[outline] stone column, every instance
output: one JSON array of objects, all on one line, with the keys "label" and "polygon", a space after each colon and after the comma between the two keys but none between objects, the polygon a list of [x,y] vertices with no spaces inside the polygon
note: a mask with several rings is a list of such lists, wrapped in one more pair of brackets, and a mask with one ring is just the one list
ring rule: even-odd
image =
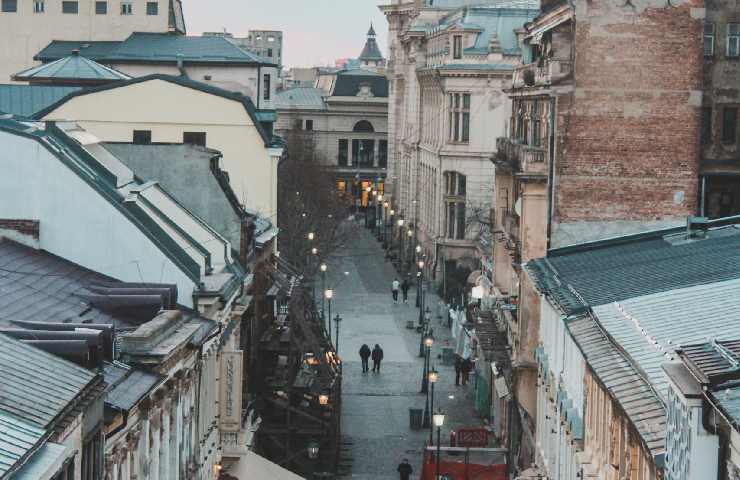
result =
[{"label": "stone column", "polygon": [[170,419],[171,399],[168,395],[163,398],[162,404],[160,456],[159,465],[159,478],[163,480],[170,480],[172,477],[169,472],[170,460],[170,437],[171,433],[170,424]]},{"label": "stone column", "polygon": [[160,447],[161,443],[161,410],[158,409],[151,418],[150,424],[151,431],[150,435],[152,440],[151,447],[151,455],[149,475],[147,478],[151,480],[159,480]]},{"label": "stone column", "polygon": [[182,409],[181,398],[183,385],[184,383],[179,374],[173,384],[172,393],[171,428],[170,459],[169,466],[170,478],[174,480],[179,480],[180,476],[180,472],[179,468],[180,462],[180,454],[182,446],[181,437],[182,439]]},{"label": "stone column", "polygon": [[378,146],[379,142],[377,140],[373,139],[373,167],[377,168],[379,164],[378,153]]},{"label": "stone column", "polygon": [[149,441],[150,443],[150,421],[149,416],[151,408],[151,400],[146,399],[141,401],[139,407],[141,419],[141,431],[137,448],[138,463],[134,460],[137,476],[137,480],[145,480],[150,478]]}]

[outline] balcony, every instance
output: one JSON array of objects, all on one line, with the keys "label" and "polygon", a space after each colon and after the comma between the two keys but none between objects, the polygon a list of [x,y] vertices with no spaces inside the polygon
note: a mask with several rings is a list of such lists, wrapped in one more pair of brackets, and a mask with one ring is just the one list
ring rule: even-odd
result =
[{"label": "balcony", "polygon": [[526,145],[519,143],[514,139],[506,137],[500,137],[496,139],[497,149],[497,162],[508,166],[514,174],[518,176],[547,177],[547,171],[546,150],[545,148]]},{"label": "balcony", "polygon": [[572,63],[570,60],[548,59],[541,65],[538,63],[532,63],[517,67],[514,71],[512,79],[512,89],[518,89],[528,87],[548,87],[559,82],[572,74]]}]

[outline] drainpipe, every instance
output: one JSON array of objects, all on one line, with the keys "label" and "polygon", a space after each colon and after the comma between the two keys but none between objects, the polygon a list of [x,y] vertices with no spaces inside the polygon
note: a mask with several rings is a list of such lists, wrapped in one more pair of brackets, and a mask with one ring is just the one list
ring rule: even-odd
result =
[{"label": "drainpipe", "polygon": [[181,76],[186,77],[188,77],[184,67],[184,56],[181,52],[176,55],[177,63],[177,67],[179,71]]},{"label": "drainpipe", "polygon": [[548,196],[547,231],[547,249],[550,250],[551,241],[553,216],[555,201],[554,197],[555,193],[554,185],[555,179],[555,159],[556,137],[556,117],[555,113],[557,106],[557,97],[550,98],[550,124],[549,151]]},{"label": "drainpipe", "polygon": [[261,65],[258,64],[257,87],[257,97],[255,103],[255,104],[257,106],[257,110],[261,108],[261,99],[260,95],[261,91]]}]

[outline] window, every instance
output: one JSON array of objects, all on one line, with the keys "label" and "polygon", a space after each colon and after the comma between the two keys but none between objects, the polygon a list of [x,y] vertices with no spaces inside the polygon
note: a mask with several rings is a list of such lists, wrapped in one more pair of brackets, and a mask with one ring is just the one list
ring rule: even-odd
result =
[{"label": "window", "polygon": [[133,143],[141,145],[144,144],[151,144],[151,130],[133,130]]},{"label": "window", "polygon": [[711,143],[711,125],[712,107],[703,107],[701,111],[701,143],[706,145]]},{"label": "window", "polygon": [[206,145],[206,132],[183,132],[183,143],[186,144],[197,145],[205,147]]},{"label": "window", "polygon": [[379,140],[378,159],[378,166],[382,168],[387,168],[387,148],[388,144],[387,140]]},{"label": "window", "polygon": [[34,13],[44,13],[45,9],[45,4],[44,0],[34,0]]},{"label": "window", "polygon": [[301,119],[295,119],[294,122],[294,129],[297,130],[302,130],[303,126],[303,123]]},{"label": "window", "polygon": [[78,1],[63,1],[62,4],[62,13],[65,14],[78,14],[78,13],[79,8]]},{"label": "window", "polygon": [[95,4],[95,13],[99,15],[106,15],[107,13],[107,1],[96,1]]},{"label": "window", "polygon": [[158,15],[158,2],[147,2],[146,9],[146,11],[147,15],[154,16]]},{"label": "window", "polygon": [[714,23],[704,23],[704,57],[712,57],[714,54],[715,30],[715,27]]},{"label": "window", "polygon": [[313,129],[313,120],[306,120],[305,123],[305,130],[310,131],[314,130]]},{"label": "window", "polygon": [[727,37],[726,56],[734,58],[738,57],[740,54],[740,24],[736,23],[729,23],[727,26]]},{"label": "window", "polygon": [[273,57],[273,50],[272,48],[268,48],[267,51],[267,56],[269,57]]},{"label": "window", "polygon": [[84,440],[82,447],[81,468],[81,476],[82,480],[96,480],[102,477],[103,453],[103,447],[102,434],[101,429],[97,431]]},{"label": "window", "polygon": [[465,143],[469,141],[470,119],[470,94],[452,93],[450,97],[449,105],[450,111],[449,119],[450,123],[450,141]]},{"label": "window", "polygon": [[275,41],[275,37],[273,36],[268,36],[268,42],[273,42]]},{"label": "window", "polygon": [[271,91],[270,93],[271,85],[271,77],[269,74],[265,74],[263,78],[263,89],[264,87],[263,98],[265,100],[270,100],[271,96]]},{"label": "window", "polygon": [[339,139],[338,144],[338,166],[347,166],[348,158],[348,139]]},{"label": "window", "polygon": [[132,15],[133,13],[133,5],[132,3],[127,1],[128,2],[122,2],[121,5],[121,15]]},{"label": "window", "polygon": [[532,131],[532,145],[538,147],[541,145],[541,124],[539,106],[539,101],[535,100],[532,105],[531,115]]},{"label": "window", "polygon": [[369,133],[374,132],[374,128],[372,124],[368,121],[364,120],[361,120],[354,125],[353,130],[355,132],[365,132]]},{"label": "window", "polygon": [[465,210],[466,182],[466,176],[456,172],[445,172],[445,193],[446,237],[452,239],[464,239],[466,231],[466,214]]},{"label": "window", "polygon": [[10,13],[17,12],[17,0],[2,0],[1,7],[2,12],[6,13]]},{"label": "window", "polygon": [[722,136],[722,144],[736,144],[737,128],[737,120],[738,110],[734,107],[725,107],[723,113]]},{"label": "window", "polygon": [[462,57],[462,36],[460,35],[456,35],[454,36],[453,37],[453,59],[461,59]]}]

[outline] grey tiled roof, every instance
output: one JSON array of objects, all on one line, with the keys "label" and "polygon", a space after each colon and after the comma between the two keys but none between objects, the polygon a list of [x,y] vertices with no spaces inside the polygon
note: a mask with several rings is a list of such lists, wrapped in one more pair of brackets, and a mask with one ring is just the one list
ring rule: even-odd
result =
[{"label": "grey tiled roof", "polygon": [[104,365],[104,378],[107,385],[106,399],[104,403],[114,408],[128,411],[156,386],[163,380],[163,377],[140,370],[108,363]]},{"label": "grey tiled roof", "polygon": [[111,315],[90,305],[82,296],[91,293],[86,287],[96,283],[111,282],[110,278],[79,266],[45,251],[37,250],[6,240],[0,240],[0,326],[13,327],[12,320],[43,322],[65,322],[105,324],[113,324],[120,328],[133,328],[141,322],[130,321],[125,317]]},{"label": "grey tiled roof", "polygon": [[358,56],[359,60],[382,60],[383,56],[380,50],[374,37],[368,38],[364,47],[359,57]]},{"label": "grey tiled roof", "polygon": [[363,84],[369,84],[374,97],[388,98],[388,81],[386,77],[377,73],[358,69],[339,72],[335,81],[332,96],[356,96]]},{"label": "grey tiled roof", "polygon": [[79,55],[75,54],[49,63],[27,69],[14,75],[14,79],[24,81],[45,79],[68,80],[91,80],[106,81],[125,80],[131,78],[127,75]]},{"label": "grey tiled roof", "polygon": [[15,84],[10,85],[0,84],[0,112],[9,113],[21,117],[31,117],[37,112],[60,100],[70,93],[80,89],[76,87],[35,86]]},{"label": "grey tiled roof", "polygon": [[653,456],[660,458],[665,453],[666,422],[665,407],[658,394],[632,364],[628,361],[589,315],[584,315],[567,322],[567,328],[582,352],[587,363],[613,398],[617,401],[635,427]]},{"label": "grey tiled roof", "polygon": [[322,110],[326,108],[323,98],[324,94],[323,90],[311,87],[296,87],[278,93],[276,97],[276,109],[311,109]]},{"label": "grey tiled roof", "polygon": [[48,426],[96,380],[97,376],[89,371],[72,363],[4,335],[0,333],[0,408],[43,428]]},{"label": "grey tiled roof", "polygon": [[547,295],[567,313],[573,313],[591,306],[601,305],[621,300],[681,288],[740,278],[740,229],[735,225],[710,230],[708,239],[683,243],[671,241],[680,237],[685,229],[671,229],[551,250],[546,258],[535,260],[526,264],[526,268],[542,292]]}]

